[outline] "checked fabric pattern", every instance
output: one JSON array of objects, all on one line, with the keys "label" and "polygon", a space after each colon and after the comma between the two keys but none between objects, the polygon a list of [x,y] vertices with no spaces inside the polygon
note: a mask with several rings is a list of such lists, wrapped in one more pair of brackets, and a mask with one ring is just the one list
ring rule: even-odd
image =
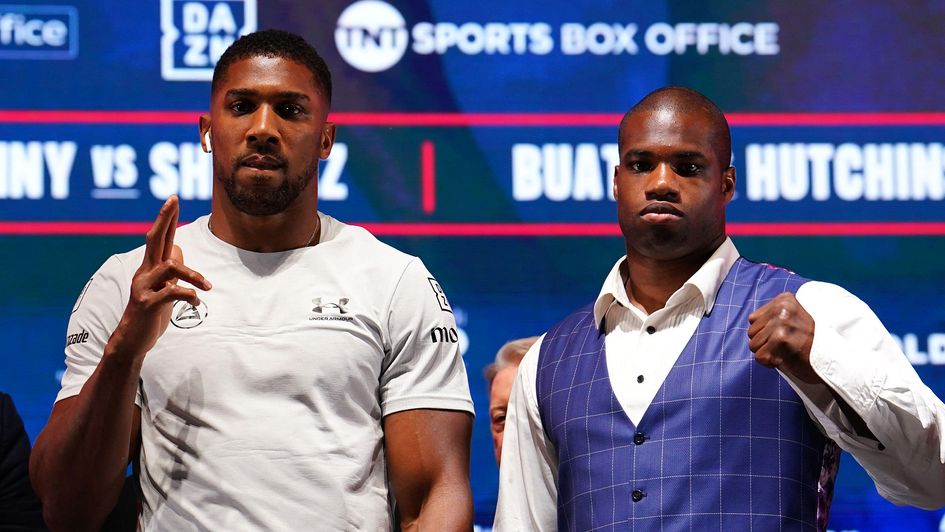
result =
[{"label": "checked fabric pattern", "polygon": [[[783,291],[795,292],[806,280],[786,270],[738,258],[720,287],[712,312],[704,317],[638,425],[634,426],[617,402],[607,373],[603,329],[593,322],[592,306],[581,309],[550,330],[541,344],[537,382],[538,400],[543,426],[559,458],[558,493],[558,529],[564,531],[614,530],[825,530],[831,491],[837,467],[837,447],[819,432],[798,396],[777,371],[757,364],[747,345],[748,315]],[[626,356],[648,356],[644,352]]]}]

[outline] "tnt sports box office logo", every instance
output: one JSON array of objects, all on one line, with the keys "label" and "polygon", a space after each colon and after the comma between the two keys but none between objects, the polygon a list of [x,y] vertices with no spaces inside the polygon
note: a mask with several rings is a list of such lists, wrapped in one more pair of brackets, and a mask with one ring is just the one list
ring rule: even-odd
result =
[{"label": "tnt sports box office logo", "polygon": [[409,27],[401,13],[390,4],[381,0],[359,0],[346,7],[338,17],[334,37],[339,54],[352,68],[371,73],[385,71],[398,63],[408,50],[421,55],[443,55],[454,50],[465,55],[546,55],[556,51],[567,56],[590,55],[633,55],[644,52],[655,55],[711,54],[728,55],[776,55],[780,50],[778,40],[779,24],[771,22],[656,22],[643,28],[632,22],[593,22],[586,24],[566,21],[556,28],[545,22],[418,22]]},{"label": "tnt sports box office logo", "polygon": [[161,0],[161,76],[166,81],[210,81],[217,61],[224,51],[240,36],[257,31],[257,9],[256,0],[195,1],[189,0]]},{"label": "tnt sports box office logo", "polygon": [[78,35],[79,14],[76,7],[69,5],[0,5],[0,59],[27,60],[69,60],[77,57],[79,48]]}]

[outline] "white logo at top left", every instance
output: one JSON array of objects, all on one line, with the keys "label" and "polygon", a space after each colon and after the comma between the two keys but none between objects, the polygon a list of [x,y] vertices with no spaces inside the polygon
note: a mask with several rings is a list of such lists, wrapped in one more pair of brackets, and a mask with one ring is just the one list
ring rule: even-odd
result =
[{"label": "white logo at top left", "polygon": [[178,81],[208,81],[212,79],[213,70],[219,58],[229,45],[242,35],[256,31],[257,27],[256,0],[197,1],[187,0],[161,0],[161,72],[163,80]]}]

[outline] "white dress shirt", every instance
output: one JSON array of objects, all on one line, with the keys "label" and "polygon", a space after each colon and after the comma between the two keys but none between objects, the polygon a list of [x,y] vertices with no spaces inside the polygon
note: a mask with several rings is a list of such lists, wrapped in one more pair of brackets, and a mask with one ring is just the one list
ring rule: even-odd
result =
[{"label": "white dress shirt", "polygon": [[[851,454],[865,468],[882,496],[897,504],[932,509],[945,505],[945,405],[920,379],[897,344],[866,304],[842,288],[829,283],[810,281],[797,290],[796,299],[815,320],[815,332],[810,357],[811,366],[826,384],[807,384],[780,372],[799,395],[813,420],[826,435]],[[633,423],[637,425],[702,318],[712,308],[719,287],[739,254],[728,238],[705,263],[660,309],[649,315],[631,304],[625,290],[626,257],[619,259],[608,276],[594,305],[595,323],[604,318],[607,369],[615,395]],[[536,379],[541,337],[523,358],[511,396],[504,437],[499,497],[495,527],[496,531],[555,530],[557,526],[557,453],[543,430],[536,395]],[[827,387],[832,388],[864,421],[879,441],[857,436]]]}]

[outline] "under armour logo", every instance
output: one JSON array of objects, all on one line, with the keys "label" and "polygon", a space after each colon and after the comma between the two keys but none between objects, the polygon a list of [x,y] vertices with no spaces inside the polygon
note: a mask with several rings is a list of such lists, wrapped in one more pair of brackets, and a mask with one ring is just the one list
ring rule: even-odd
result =
[{"label": "under armour logo", "polygon": [[323,298],[319,297],[312,299],[314,306],[312,311],[318,313],[334,312],[342,314],[347,313],[346,307],[350,298],[326,299],[323,303]]}]

